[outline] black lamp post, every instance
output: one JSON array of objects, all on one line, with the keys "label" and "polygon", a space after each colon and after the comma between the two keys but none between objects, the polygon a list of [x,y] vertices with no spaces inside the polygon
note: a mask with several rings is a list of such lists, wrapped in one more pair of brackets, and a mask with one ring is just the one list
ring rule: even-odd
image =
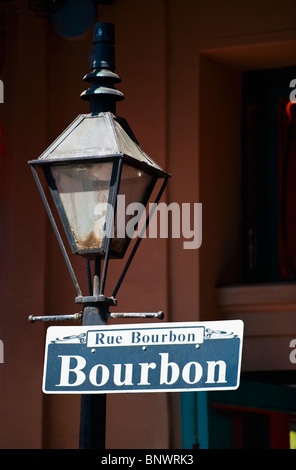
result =
[{"label": "black lamp post", "polygon": [[[170,176],[142,151],[126,121],[115,114],[116,102],[125,98],[123,94],[114,88],[114,84],[121,81],[115,72],[114,47],[114,26],[109,23],[97,23],[95,27],[91,65],[91,72],[84,77],[85,81],[90,82],[90,88],[81,94],[81,98],[90,102],[90,113],[78,116],[74,121],[48,148],[37,160],[29,161],[32,171],[70,273],[77,293],[76,302],[83,305],[82,315],[62,315],[58,317],[30,317],[31,321],[40,320],[76,319],[82,317],[82,325],[93,325],[106,324],[108,317],[117,315],[109,313],[109,306],[117,304],[116,295],[141,240],[141,236],[137,239],[111,296],[104,295],[109,258],[123,258],[129,245],[132,234],[122,230],[117,223],[121,220],[120,215],[116,213],[118,196],[125,196],[125,204],[138,203],[140,207],[145,207],[158,180],[163,179],[162,185],[155,200],[154,208],[160,199]],[[81,413],[80,448],[105,448],[105,395],[90,395],[82,395]],[[89,282],[89,292],[87,296],[83,295],[79,285],[44,191],[38,169],[44,175],[72,252],[85,258]],[[162,318],[162,311],[155,314],[142,314],[146,317],[151,316]],[[90,264],[94,261],[94,275],[91,283]],[[150,221],[151,213],[146,220],[144,231]],[[117,316],[130,316],[127,314],[120,314]]]}]

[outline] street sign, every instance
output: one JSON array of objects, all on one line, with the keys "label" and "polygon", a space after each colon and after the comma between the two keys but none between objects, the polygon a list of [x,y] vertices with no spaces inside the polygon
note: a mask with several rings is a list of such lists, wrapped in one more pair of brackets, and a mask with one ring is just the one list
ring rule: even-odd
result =
[{"label": "street sign", "polygon": [[239,386],[243,333],[243,322],[240,320],[212,322],[196,322],[144,324],[93,326],[50,326],[47,331],[44,366],[43,385],[44,393],[107,393],[150,392],[213,390],[226,390],[235,389]]}]

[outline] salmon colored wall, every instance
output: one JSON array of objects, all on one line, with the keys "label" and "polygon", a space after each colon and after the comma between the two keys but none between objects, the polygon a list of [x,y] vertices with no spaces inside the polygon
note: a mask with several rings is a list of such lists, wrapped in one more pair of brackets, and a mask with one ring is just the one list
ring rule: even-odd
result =
[{"label": "salmon colored wall", "polygon": [[[206,2],[167,0],[117,0],[111,5],[99,6],[97,20],[115,23],[117,71],[123,81],[117,86],[127,97],[117,108],[117,113],[126,118],[145,152],[173,175],[164,197],[167,202],[203,202],[203,244],[199,250],[183,250],[183,239],[148,239],[143,241],[118,296],[118,311],[151,311],[164,310],[166,321],[181,321],[211,319],[219,315],[215,297],[216,282],[237,279],[239,271],[237,252],[239,248],[239,204],[236,198],[239,191],[238,162],[239,71],[233,61],[232,48],[274,42],[288,44],[290,61],[295,37],[295,0],[270,2],[263,0],[241,3],[230,0]],[[81,79],[88,72],[92,30],[77,40],[66,41],[55,34],[46,20],[37,17],[27,9],[27,1],[0,7],[5,9],[9,19],[9,26],[4,67],[0,74],[5,86],[5,103],[0,105],[0,124],[4,126],[3,137],[7,151],[0,162],[1,177],[0,196],[1,223],[0,228],[1,253],[0,276],[1,309],[0,336],[5,348],[5,363],[0,365],[0,448],[76,448],[78,444],[80,397],[66,396],[44,396],[41,391],[45,325],[27,323],[28,314],[55,314],[74,313],[78,310],[74,302],[75,292],[26,161],[37,157],[81,113],[88,112],[88,106],[78,97],[87,86]],[[179,394],[111,394],[107,400],[107,448],[181,448]],[[110,268],[109,285],[115,282],[118,263]],[[74,264],[84,278],[84,265],[76,258]],[[213,126],[219,127],[213,135]]]},{"label": "salmon colored wall", "polygon": [[[5,7],[8,23],[10,27],[7,33],[5,48],[5,60],[1,75],[4,85],[4,102],[0,107],[2,129],[1,133],[4,149],[1,159],[1,191],[0,200],[1,222],[1,246],[0,265],[1,313],[0,334],[4,344],[4,364],[0,364],[0,448],[31,447],[42,447],[42,404],[43,398],[40,392],[40,379],[42,372],[42,362],[44,335],[44,328],[39,324],[35,330],[27,322],[27,316],[34,311],[42,311],[44,304],[44,290],[43,273],[45,269],[45,215],[40,203],[36,203],[37,195],[27,163],[28,159],[46,144],[46,133],[43,110],[46,105],[45,65],[44,50],[46,40],[43,24],[36,21],[28,28],[31,21],[29,13],[25,10],[22,16],[11,7]],[[36,75],[36,57],[39,61],[38,79]],[[34,49],[35,54],[27,54],[29,49]],[[29,79],[35,73],[36,79]]]},{"label": "salmon colored wall", "polygon": [[219,319],[219,311],[215,292],[217,285],[240,282],[241,232],[241,170],[240,125],[240,81],[241,73],[236,70],[230,69],[201,55],[200,62],[200,98],[199,102],[200,110],[199,142],[200,160],[200,174],[201,198],[204,210],[203,223],[203,244],[200,253],[200,268],[201,272],[200,287],[201,320]]}]

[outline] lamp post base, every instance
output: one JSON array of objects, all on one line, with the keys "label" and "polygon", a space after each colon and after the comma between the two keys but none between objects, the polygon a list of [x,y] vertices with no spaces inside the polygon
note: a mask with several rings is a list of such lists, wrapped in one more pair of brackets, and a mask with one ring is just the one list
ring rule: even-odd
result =
[{"label": "lamp post base", "polygon": [[[79,449],[105,449],[106,423],[106,394],[86,394],[81,396],[80,432],[79,443]],[[85,306],[83,311],[82,320],[82,325],[106,325],[108,309],[105,304],[101,305],[93,305]]]},{"label": "lamp post base", "polygon": [[105,450],[106,422],[106,394],[89,394],[81,396],[81,409],[80,426],[79,449],[96,449]]}]

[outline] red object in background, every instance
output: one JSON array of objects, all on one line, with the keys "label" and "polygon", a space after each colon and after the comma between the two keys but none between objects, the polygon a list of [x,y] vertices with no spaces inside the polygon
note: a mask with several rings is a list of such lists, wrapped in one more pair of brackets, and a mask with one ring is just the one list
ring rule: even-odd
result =
[{"label": "red object in background", "polygon": [[283,280],[291,279],[296,277],[296,105],[290,101],[281,99],[278,104],[278,146],[279,164],[278,169],[279,177],[278,181],[279,187],[279,260],[280,278]]}]

